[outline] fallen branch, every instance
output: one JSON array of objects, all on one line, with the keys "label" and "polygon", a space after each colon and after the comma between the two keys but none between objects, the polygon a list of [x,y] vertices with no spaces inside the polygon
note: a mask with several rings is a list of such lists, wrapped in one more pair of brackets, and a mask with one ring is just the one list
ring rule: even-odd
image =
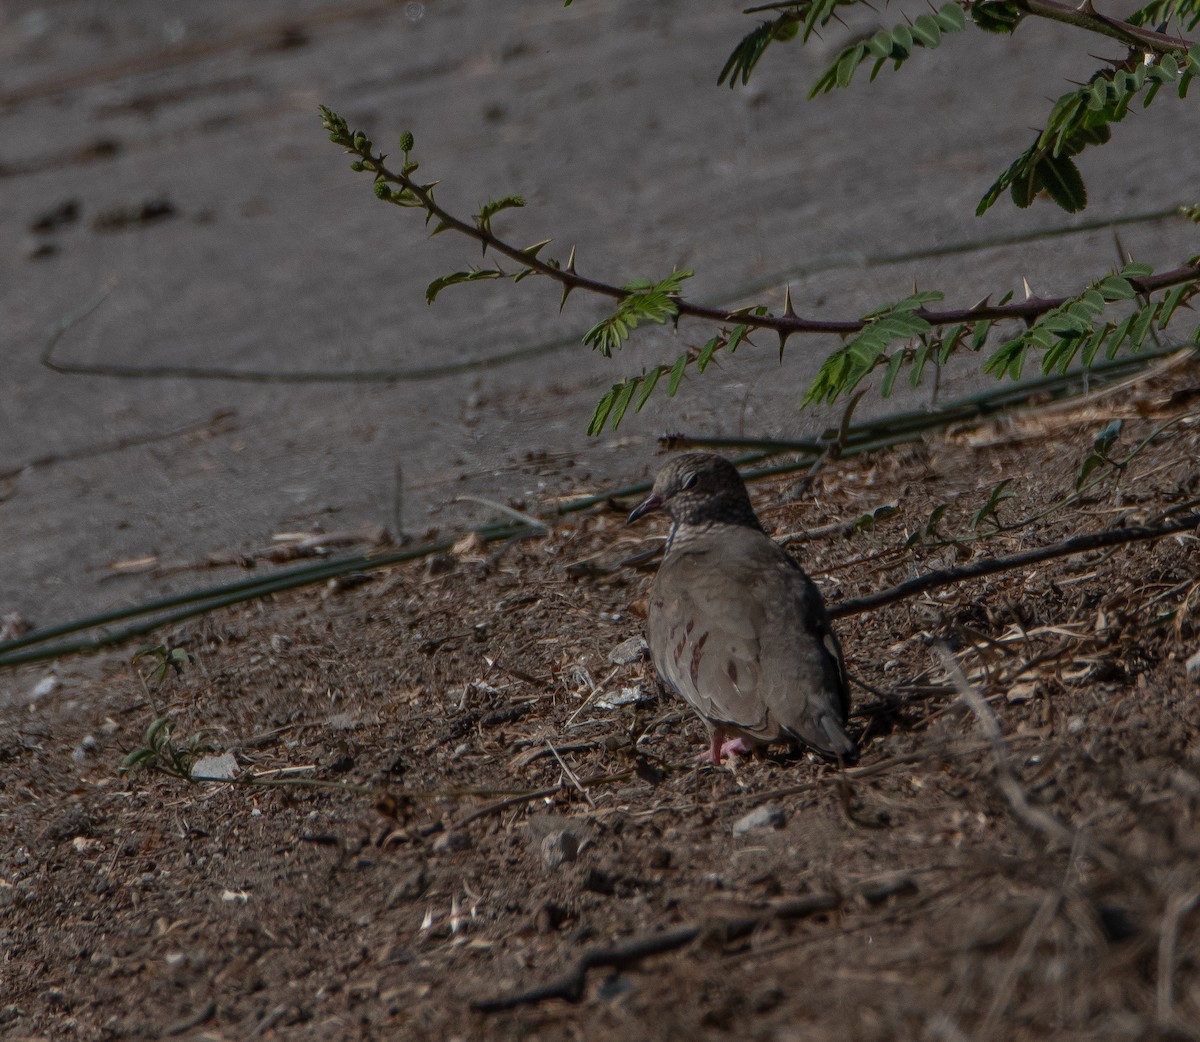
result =
[{"label": "fallen branch", "polygon": [[[622,968],[631,966],[645,958],[683,948],[702,936],[710,936],[725,944],[750,935],[764,926],[777,922],[799,919],[835,910],[847,903],[849,897],[833,893],[816,893],[785,901],[760,914],[741,917],[716,924],[692,925],[653,935],[634,938],[609,947],[586,950],[571,971],[550,984],[512,995],[472,1001],[471,1008],[482,1013],[497,1013],[558,998],[577,1004],[584,996],[588,970],[605,967]],[[902,876],[864,887],[855,894],[874,905],[891,897],[916,892],[917,886],[910,877]]]},{"label": "fallen branch", "polygon": [[1200,528],[1200,513],[1192,513],[1158,526],[1136,526],[1108,529],[1095,533],[1073,537],[1060,543],[1004,557],[985,558],[960,567],[937,570],[873,594],[847,600],[830,606],[829,613],[832,618],[839,618],[871,611],[934,589],[968,580],[1008,571],[1056,558],[1143,541],[1150,541]]}]

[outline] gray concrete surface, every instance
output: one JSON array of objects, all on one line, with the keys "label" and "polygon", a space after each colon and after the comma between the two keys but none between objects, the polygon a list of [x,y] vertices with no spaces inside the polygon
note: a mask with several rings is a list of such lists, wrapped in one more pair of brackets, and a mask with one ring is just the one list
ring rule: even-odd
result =
[{"label": "gray concrete surface", "polygon": [[[154,556],[164,568],[263,547],[281,530],[391,526],[398,468],[407,532],[483,521],[489,511],[461,495],[529,501],[649,473],[660,432],[805,436],[828,425],[830,414],[795,407],[830,342],[791,340],[782,368],[770,338],[597,440],[584,433],[596,397],[614,380],[708,337],[700,324],[653,330],[612,362],[577,346],[603,306],[576,294],[560,316],[555,289],[535,282],[450,288],[433,308],[422,297],[431,278],[479,261],[476,249],[451,235],[427,241],[418,217],[380,204],[322,132],[315,110],[325,102],[384,144],[412,129],[424,174],[441,179],[440,202],[465,215],[490,196],[519,191],[529,207],[497,219],[498,230],[523,244],[552,236],[557,257],[578,243],[578,270],[610,281],[695,267],[688,296],[713,304],[780,303],[787,281],[799,312],[839,318],[920,287],[957,287],[951,304],[1030,283],[1050,296],[1116,259],[1106,228],[997,246],[999,240],[1164,209],[1193,197],[1200,155],[1197,107],[1164,100],[1117,128],[1117,144],[1083,156],[1091,207],[1076,219],[1045,203],[1022,213],[1003,203],[977,220],[977,197],[1029,139],[1055,95],[1095,66],[1086,52],[1113,50],[1101,40],[1031,23],[1009,40],[968,31],[882,79],[806,103],[806,88],[859,21],[809,51],[778,47],[746,90],[717,89],[714,78],[734,43],[752,24],[735,3],[626,0],[430,0],[420,3],[45,0],[0,8],[0,226],[3,375],[0,396],[0,610],[42,625],[237,573],[118,573],[113,563]],[[1197,252],[1195,228],[1174,220],[1146,220],[1120,229],[1123,245],[1158,268]],[[174,215],[102,231],[96,218],[165,198]],[[79,219],[45,234],[29,230],[36,217],[74,199]],[[979,383],[969,365],[953,372],[947,394]],[[869,400],[862,411],[882,414],[896,405]],[[864,260],[913,252],[900,264]]]}]

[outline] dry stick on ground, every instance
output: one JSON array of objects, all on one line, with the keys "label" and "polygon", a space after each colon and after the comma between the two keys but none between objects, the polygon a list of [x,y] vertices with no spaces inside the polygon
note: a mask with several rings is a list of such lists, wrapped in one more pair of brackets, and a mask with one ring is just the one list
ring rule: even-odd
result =
[{"label": "dry stick on ground", "polygon": [[[449,828],[461,828],[479,819],[515,806],[554,796],[568,788],[565,779],[556,785],[535,791],[513,795],[472,812],[459,821],[452,824]],[[612,774],[593,776],[576,780],[583,791],[589,787],[627,781],[635,776],[634,769]]]},{"label": "dry stick on ground", "polygon": [[[586,950],[571,971],[550,984],[512,995],[473,1001],[470,1008],[483,1013],[496,1013],[557,998],[572,1002],[583,1000],[588,970],[604,967],[622,968],[633,965],[645,958],[683,948],[702,936],[711,936],[725,943],[743,938],[772,923],[808,917],[841,908],[849,898],[833,893],[816,893],[782,902],[762,913],[709,925],[693,925],[653,935],[633,938],[609,947]],[[900,876],[861,888],[856,894],[874,905],[891,897],[915,892],[917,887],[909,876]]]},{"label": "dry stick on ground", "polygon": [[1004,557],[980,559],[962,567],[934,571],[873,594],[830,605],[829,616],[836,618],[867,612],[942,586],[1006,571],[1060,557],[1142,541],[1154,540],[1200,528],[1200,513],[1193,513],[1163,525],[1106,529],[1096,533],[1074,537],[1060,543]]}]

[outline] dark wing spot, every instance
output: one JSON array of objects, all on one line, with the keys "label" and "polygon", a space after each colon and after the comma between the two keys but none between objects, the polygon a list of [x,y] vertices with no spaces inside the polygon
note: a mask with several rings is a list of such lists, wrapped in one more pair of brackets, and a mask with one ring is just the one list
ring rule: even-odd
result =
[{"label": "dark wing spot", "polygon": [[726,671],[731,683],[736,687],[738,679],[738,672],[736,663],[732,658],[727,662]]},{"label": "dark wing spot", "polygon": [[693,651],[690,666],[690,676],[694,687],[698,688],[698,676],[701,663],[703,647],[708,638],[708,633],[704,633],[697,642]]}]

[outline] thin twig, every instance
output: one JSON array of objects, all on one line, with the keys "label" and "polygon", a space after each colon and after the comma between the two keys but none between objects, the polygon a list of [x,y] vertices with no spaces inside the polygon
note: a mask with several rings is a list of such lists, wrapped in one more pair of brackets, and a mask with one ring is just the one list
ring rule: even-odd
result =
[{"label": "thin twig", "polygon": [[507,516],[512,520],[528,525],[531,529],[543,533],[549,532],[549,528],[545,522],[529,514],[497,501],[483,497],[471,495],[462,495],[454,497],[453,502],[470,502],[485,506]]},{"label": "thin twig", "polygon": [[554,747],[553,744],[547,741],[547,747],[558,764],[564,775],[583,796],[591,807],[595,807],[594,801],[575,773],[570,769]]},{"label": "thin twig", "polygon": [[[511,995],[472,1001],[471,1007],[480,1013],[497,1013],[558,998],[574,1003],[583,1000],[588,970],[604,967],[626,968],[648,957],[681,949],[705,934],[725,943],[743,938],[772,923],[803,918],[832,911],[843,906],[848,898],[836,893],[816,893],[784,901],[765,912],[711,925],[692,925],[653,935],[634,938],[609,947],[589,949],[582,954],[571,971],[550,984]],[[915,892],[917,888],[911,877],[904,876],[862,887],[857,894],[872,903],[879,903],[891,897]]]},{"label": "thin twig", "polygon": [[[554,796],[566,788],[563,782],[556,785],[538,790],[511,796],[473,812],[454,824],[449,828],[461,828],[484,817],[501,812],[511,807]],[[593,776],[582,779],[579,784],[585,788],[604,784],[612,784],[630,780],[636,774],[632,769],[612,774]]]}]

